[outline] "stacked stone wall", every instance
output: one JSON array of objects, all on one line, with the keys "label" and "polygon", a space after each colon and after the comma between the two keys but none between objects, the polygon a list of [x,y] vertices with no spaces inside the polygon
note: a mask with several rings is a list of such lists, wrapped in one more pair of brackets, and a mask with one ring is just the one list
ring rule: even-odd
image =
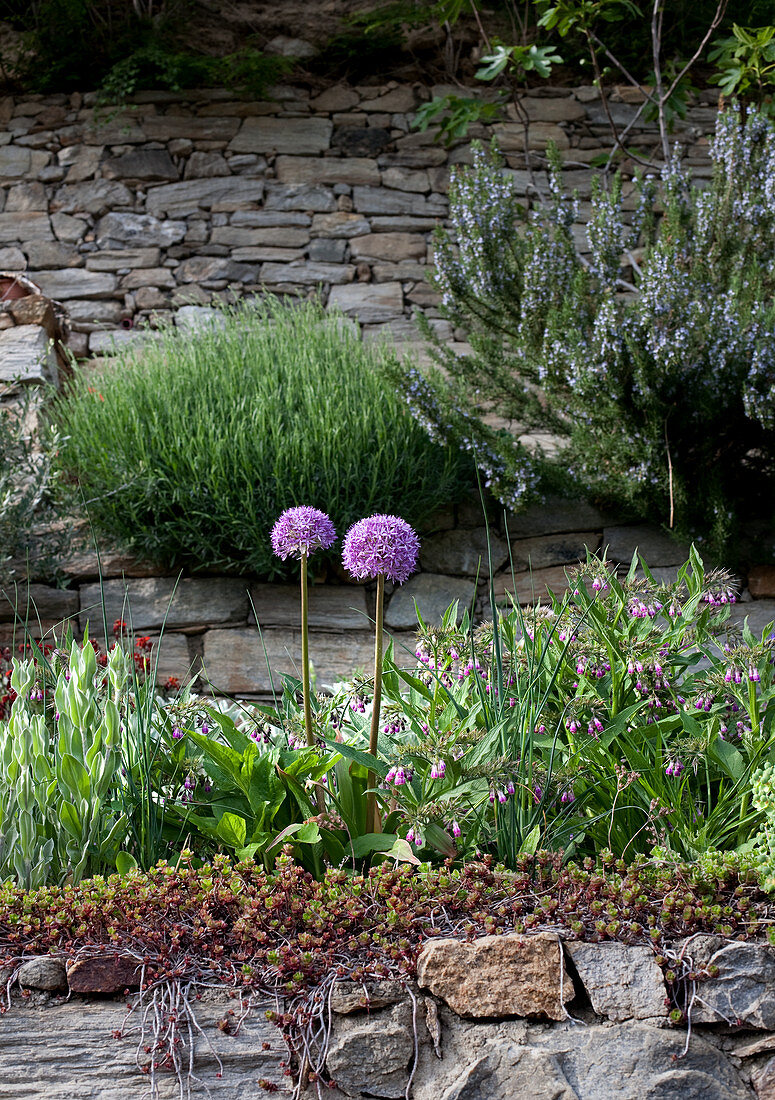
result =
[{"label": "stacked stone wall", "polygon": [[[101,354],[113,344],[137,340],[140,326],[177,316],[181,324],[197,323],[193,309],[223,299],[266,292],[306,295],[318,292],[359,324],[366,340],[385,332],[402,341],[417,339],[412,315],[422,307],[445,339],[461,338],[438,313],[436,295],[426,282],[433,228],[446,219],[451,166],[470,160],[470,139],[496,136],[521,193],[547,186],[541,167],[547,141],[555,142],[566,161],[568,187],[579,188],[581,221],[588,208],[592,162],[612,144],[600,97],[594,88],[542,88],[529,92],[522,102],[530,122],[527,132],[515,113],[495,125],[473,127],[468,138],[447,149],[412,127],[416,109],[431,96],[455,89],[392,84],[366,87],[336,86],[318,94],[297,86],[277,87],[264,102],[241,99],[226,91],[140,93],[119,113],[96,106],[93,94],[0,100],[0,269],[26,270],[47,296],[66,303],[74,331],[70,344],[77,355]],[[712,92],[704,95],[675,132],[695,173],[708,174],[708,137],[716,118]],[[631,122],[638,109],[629,91],[613,92],[611,108],[617,126]],[[657,127],[637,121],[628,135],[634,148],[657,152]]]}]

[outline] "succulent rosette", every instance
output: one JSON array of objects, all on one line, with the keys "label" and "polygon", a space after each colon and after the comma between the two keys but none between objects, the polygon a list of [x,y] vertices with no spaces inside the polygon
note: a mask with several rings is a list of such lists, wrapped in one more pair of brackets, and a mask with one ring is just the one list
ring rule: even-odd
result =
[{"label": "succulent rosette", "polygon": [[405,520],[393,515],[378,514],[356,522],[346,533],[343,548],[343,565],[357,579],[372,579],[382,576],[401,585],[416,569],[420,543],[417,534]]},{"label": "succulent rosette", "polygon": [[274,553],[282,559],[307,557],[316,550],[330,548],[336,540],[336,532],[330,517],[319,509],[308,506],[299,506],[285,510],[275,523],[271,533],[271,542]]}]

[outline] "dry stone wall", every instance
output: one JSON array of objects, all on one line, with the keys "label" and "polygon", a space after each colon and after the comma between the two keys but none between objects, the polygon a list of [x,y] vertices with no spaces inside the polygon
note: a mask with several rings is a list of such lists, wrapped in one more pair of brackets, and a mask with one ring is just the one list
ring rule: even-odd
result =
[{"label": "dry stone wall", "polygon": [[[68,623],[80,635],[88,624],[91,637],[103,639],[103,607],[108,630],[119,617],[130,623],[135,634],[149,636],[159,657],[158,680],[194,678],[200,689],[222,694],[266,698],[279,686],[282,674],[298,674],[302,657],[297,584],[270,584],[246,577],[160,575],[155,565],[104,549],[99,560],[93,551],[76,551],[61,562],[67,588],[54,587],[33,576],[32,584],[8,585],[0,596],[0,646],[20,643],[25,622],[36,637],[58,632]],[[545,504],[507,518],[501,527],[493,506],[489,534],[495,596],[499,606],[509,606],[512,597],[524,605],[546,598],[548,589],[561,596],[568,587],[567,570],[592,551],[607,550],[609,558],[627,568],[637,548],[659,580],[672,581],[689,550],[653,527],[623,524],[583,502],[550,498]],[[479,505],[471,502],[437,516],[436,531],[422,540],[418,572],[402,586],[386,586],[385,624],[399,657],[413,659],[417,606],[427,623],[438,622],[452,600],[474,610],[475,621],[490,618],[487,536]],[[373,584],[327,583],[311,587],[309,615],[311,656],[319,689],[369,668],[373,659],[372,621],[375,609]],[[732,621],[740,625],[746,616],[756,633],[775,618],[775,568],[753,567],[742,581],[742,599],[732,610]]]},{"label": "dry stone wall", "polygon": [[[613,942],[585,943],[546,930],[535,934],[486,936],[470,941],[430,939],[419,954],[416,983],[335,981],[327,987],[325,1041],[319,1033],[317,1051],[324,1046],[323,1085],[310,1083],[303,1097],[468,1100],[771,1100],[775,1087],[775,947],[700,934],[670,946],[660,966],[654,946]],[[51,956],[27,959],[3,978],[14,989],[9,1010],[0,1017],[0,1097],[61,1100],[80,1094],[105,1100],[132,1100],[143,1095],[149,1079],[141,1071],[150,1044],[138,1034],[142,1008],[127,1016],[139,980],[137,959],[109,950],[67,962]],[[192,1003],[200,1029],[194,1031],[193,1094],[229,1098],[292,1093],[292,1083],[286,1075],[287,1052],[276,1027],[267,1021],[262,1004],[243,1017],[244,1004],[226,990],[207,990]],[[160,1100],[180,1094],[173,1075],[159,1074]],[[690,1012],[691,1032],[687,1037],[686,1018],[671,1026],[670,1012]],[[685,976],[666,982],[666,969]],[[182,1063],[189,1067],[188,1051],[184,1045]],[[240,1017],[240,1026],[223,1026]]]},{"label": "dry stone wall", "polygon": [[[417,107],[431,96],[455,89],[390,84],[364,87],[336,86],[317,94],[300,86],[275,87],[266,102],[243,100],[226,91],[140,93],[118,114],[96,107],[93,94],[0,100],[0,269],[26,270],[47,296],[67,303],[74,333],[70,343],[77,355],[97,354],[139,338],[139,325],[173,317],[184,327],[201,323],[200,310],[221,299],[266,292],[305,295],[318,291],[361,327],[365,340],[384,332],[401,341],[416,340],[413,312],[422,307],[445,340],[459,337],[438,314],[436,296],[426,281],[433,228],[447,217],[450,168],[471,158],[468,139],[446,149],[411,127]],[[590,163],[611,141],[598,92],[588,88],[532,90],[523,101],[530,123],[527,132],[515,114],[492,126],[473,128],[470,137],[497,137],[521,193],[545,186],[540,157],[550,139],[558,145],[568,165],[567,184],[579,190],[583,220],[590,189]],[[708,172],[707,139],[716,119],[710,92],[675,131],[696,173]],[[637,109],[628,90],[613,93],[611,108],[618,125],[629,123]],[[657,147],[656,127],[636,123],[629,137],[642,151]],[[534,161],[529,172],[525,160],[526,145]]]}]

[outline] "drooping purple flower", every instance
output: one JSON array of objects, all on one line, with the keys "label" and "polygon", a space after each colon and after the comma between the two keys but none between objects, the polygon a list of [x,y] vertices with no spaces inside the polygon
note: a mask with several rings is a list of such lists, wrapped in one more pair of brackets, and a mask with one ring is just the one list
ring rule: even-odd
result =
[{"label": "drooping purple flower", "polygon": [[378,514],[359,521],[352,526],[345,536],[343,550],[343,565],[357,579],[373,579],[381,575],[394,582],[401,584],[415,571],[420,543],[417,535],[410,525],[398,516]]},{"label": "drooping purple flower", "polygon": [[308,506],[300,506],[285,510],[275,523],[271,533],[271,542],[274,553],[283,560],[289,557],[300,558],[304,555],[308,556],[316,550],[329,548],[336,541],[336,531],[328,515],[318,509]]}]

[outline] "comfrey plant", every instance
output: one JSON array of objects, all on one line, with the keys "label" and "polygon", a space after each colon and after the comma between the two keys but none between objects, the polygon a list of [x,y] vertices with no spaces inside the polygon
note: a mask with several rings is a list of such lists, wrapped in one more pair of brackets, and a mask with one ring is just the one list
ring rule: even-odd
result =
[{"label": "comfrey plant", "polygon": [[[383,673],[384,698],[379,744],[380,802],[392,811],[393,827],[416,847],[447,852],[454,840],[461,855],[489,850],[512,866],[523,852],[546,848],[593,856],[605,849],[628,858],[658,848],[676,858],[695,858],[709,851],[746,849],[762,815],[751,801],[752,776],[774,749],[773,642],[767,631],[757,639],[748,630],[724,632],[735,593],[727,573],[705,570],[695,551],[672,584],[657,583],[637,558],[623,580],[605,560],[593,557],[572,573],[566,598],[523,610],[516,606],[477,628],[453,605],[439,627],[421,624],[413,668],[388,650]],[[340,751],[348,756],[366,743],[369,716],[363,685],[344,686],[325,717],[335,716]]]},{"label": "comfrey plant", "polygon": [[696,187],[678,161],[667,163],[660,180],[647,177],[637,180],[635,210],[626,216],[623,181],[593,187],[586,248],[580,251],[571,232],[578,204],[564,192],[557,152],[552,150],[548,198],[526,210],[520,206],[496,152],[475,148],[472,167],[458,169],[451,192],[451,229],[437,231],[435,284],[441,293],[443,315],[467,332],[473,354],[458,357],[425,329],[437,366],[425,370],[407,363],[393,372],[414,415],[434,439],[450,439],[474,454],[488,486],[510,508],[526,502],[550,467],[548,460],[521,447],[509,431],[492,427],[484,417],[495,412],[502,423],[551,432],[566,444],[551,465],[564,479],[598,500],[628,506],[634,514],[657,519],[718,553],[728,551],[736,530],[736,513],[759,509],[775,472],[775,303],[775,123],[752,111],[743,122],[734,107],[720,115],[711,151],[715,167],[709,188]]}]

